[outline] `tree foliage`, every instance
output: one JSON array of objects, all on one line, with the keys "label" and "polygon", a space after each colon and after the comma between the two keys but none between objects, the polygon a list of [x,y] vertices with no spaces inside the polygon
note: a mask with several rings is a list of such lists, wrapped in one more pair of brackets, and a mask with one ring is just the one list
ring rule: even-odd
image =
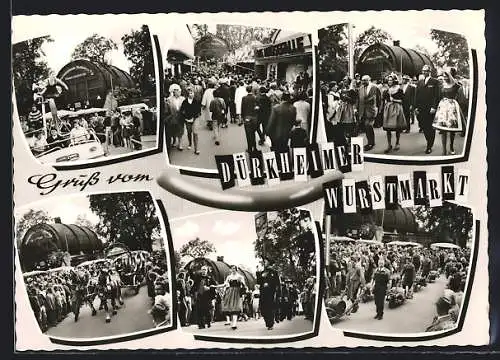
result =
[{"label": "tree foliage", "polygon": [[272,36],[275,33],[276,29],[260,27],[255,27],[235,25],[220,24],[216,26],[216,35],[226,41],[228,45],[229,52],[233,52],[237,49],[245,45],[254,41],[258,41],[264,44],[270,44]]},{"label": "tree foliage", "polygon": [[316,258],[314,237],[311,225],[311,221],[303,221],[311,215],[306,211],[302,212],[295,208],[277,212],[276,218],[268,220],[267,231],[254,242],[256,257],[270,259],[274,267],[282,277],[291,279],[301,286],[307,278],[315,274],[315,264]]},{"label": "tree foliage", "polygon": [[200,257],[204,257],[209,254],[215,252],[216,250],[215,246],[207,240],[202,240],[197,237],[194,239],[189,241],[185,244],[180,247],[179,253],[181,257],[188,256],[194,259]]},{"label": "tree foliage", "polygon": [[148,192],[131,192],[129,193],[116,193],[89,195],[90,209],[101,219],[96,228],[97,232],[103,236],[109,244],[118,241],[126,245],[132,250],[141,250],[152,251],[152,238],[154,233],[160,231],[160,225],[159,220],[156,214],[156,208],[152,199]]},{"label": "tree foliage", "polygon": [[16,221],[15,234],[18,248],[24,236],[29,229],[35,225],[39,224],[48,223],[53,223],[54,219],[44,210],[31,209]]},{"label": "tree foliage", "polygon": [[347,24],[337,24],[319,30],[318,34],[319,40],[318,47],[319,69],[321,80],[329,82],[333,80],[338,81],[344,77],[348,71],[348,45]]},{"label": "tree foliage", "polygon": [[436,63],[439,67],[447,66],[456,68],[459,75],[468,78],[469,76],[469,57],[467,39],[463,36],[458,34],[440,30],[432,29],[431,32],[431,37],[438,47],[438,52],[435,57]]},{"label": "tree foliage", "polygon": [[140,84],[141,89],[144,89],[151,93],[154,93],[154,82],[150,81],[155,79],[153,52],[149,29],[148,25],[142,25],[141,30],[132,30],[129,34],[125,34],[121,39],[124,47],[124,54],[131,63],[133,64],[130,69],[130,73],[135,82]]},{"label": "tree foliage", "polygon": [[204,24],[191,24],[190,27],[191,33],[195,41],[196,41],[205,36],[209,33],[208,30],[208,25]]},{"label": "tree foliage", "polygon": [[105,56],[110,51],[118,49],[117,44],[112,40],[99,35],[96,33],[86,39],[75,48],[71,56],[72,60],[80,59],[84,59],[95,62],[103,63],[107,63]]},{"label": "tree foliage", "polygon": [[177,250],[174,250],[174,260],[175,272],[178,273],[183,268],[185,264],[183,264],[181,258],[182,258],[180,254]]},{"label": "tree foliage", "polygon": [[45,43],[54,41],[50,36],[44,36],[13,44],[12,49],[12,65],[13,77],[15,88],[17,104],[19,115],[27,115],[33,102],[33,98],[32,85],[43,79],[47,79],[51,71],[48,66],[47,62],[43,60],[44,54],[42,47]]},{"label": "tree foliage", "polygon": [[77,225],[86,227],[94,231],[95,231],[95,225],[89,220],[85,214],[79,214],[76,219],[74,223],[75,224]]},{"label": "tree foliage", "polygon": [[375,26],[371,26],[371,27],[360,34],[357,37],[354,44],[354,63],[356,64],[362,52],[369,46],[378,43],[386,43],[393,39],[390,34],[385,31],[381,29],[376,28]]},{"label": "tree foliage", "polygon": [[442,207],[435,207],[423,206],[415,207],[413,211],[417,220],[421,225],[422,229],[428,233],[434,236],[433,242],[451,242],[464,248],[472,235],[473,218],[471,210],[465,207],[456,205],[448,202],[443,202]]}]

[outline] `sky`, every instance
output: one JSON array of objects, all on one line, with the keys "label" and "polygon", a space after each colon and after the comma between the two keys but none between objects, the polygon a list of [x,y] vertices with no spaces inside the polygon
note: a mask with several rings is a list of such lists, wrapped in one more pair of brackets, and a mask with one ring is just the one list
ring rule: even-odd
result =
[{"label": "sky", "polygon": [[50,35],[55,42],[45,43],[42,49],[46,55],[44,59],[52,70],[56,73],[65,65],[71,61],[71,55],[76,46],[94,33],[112,39],[118,46],[118,50],[111,51],[107,56],[107,60],[113,65],[128,72],[132,64],[127,60],[123,53],[123,45],[121,39],[123,35],[139,29],[143,23],[139,18],[132,22],[130,18],[120,16],[108,17],[104,20],[95,16],[83,15],[71,15],[65,16],[52,15],[48,16],[41,16],[19,17],[14,18],[13,27],[13,43],[41,36]]},{"label": "sky", "polygon": [[84,215],[91,223],[96,224],[99,222],[99,217],[90,210],[90,205],[89,200],[85,195],[75,194],[77,195],[65,196],[58,201],[57,198],[53,198],[35,203],[30,205],[29,209],[25,208],[18,211],[18,217],[22,217],[24,213],[31,209],[38,210],[44,210],[52,217],[60,217],[63,224],[70,224],[74,223],[79,215]]},{"label": "sky", "polygon": [[254,243],[256,236],[254,220],[255,213],[230,211],[221,210],[169,220],[174,244],[174,249],[179,250],[181,246],[189,241],[198,237],[202,240],[206,240],[212,243],[216,247],[216,252],[206,257],[216,261],[217,256],[224,256],[224,261],[229,264],[242,265],[254,272],[259,261],[255,258]]}]

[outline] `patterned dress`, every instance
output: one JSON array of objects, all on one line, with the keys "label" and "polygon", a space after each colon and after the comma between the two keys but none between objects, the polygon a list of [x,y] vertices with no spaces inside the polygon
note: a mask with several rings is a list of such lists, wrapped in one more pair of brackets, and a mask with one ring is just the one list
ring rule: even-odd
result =
[{"label": "patterned dress", "polygon": [[457,132],[462,132],[465,124],[465,118],[457,100],[458,92],[460,88],[460,84],[455,84],[449,87],[445,86],[441,89],[441,99],[438,105],[433,124],[434,128],[442,131]]}]

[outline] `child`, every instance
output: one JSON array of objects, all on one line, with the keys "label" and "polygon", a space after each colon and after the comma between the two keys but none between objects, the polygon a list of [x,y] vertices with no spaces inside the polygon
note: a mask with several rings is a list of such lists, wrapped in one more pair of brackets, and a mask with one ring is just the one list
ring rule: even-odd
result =
[{"label": "child", "polygon": [[291,131],[289,136],[290,142],[290,147],[293,148],[306,147],[308,144],[308,138],[307,131],[301,127],[301,119],[296,119],[294,123],[294,126]]}]

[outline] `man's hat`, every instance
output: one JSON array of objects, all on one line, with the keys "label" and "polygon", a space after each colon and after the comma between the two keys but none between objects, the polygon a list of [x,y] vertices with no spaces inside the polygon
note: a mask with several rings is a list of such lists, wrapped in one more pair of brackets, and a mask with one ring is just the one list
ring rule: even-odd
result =
[{"label": "man's hat", "polygon": [[422,68],[422,71],[427,71],[425,70],[430,71],[431,70],[430,66],[426,64],[426,66],[425,64]]},{"label": "man's hat", "polygon": [[410,80],[410,77],[409,76],[405,74],[404,76],[403,74],[403,79],[408,80]]}]

